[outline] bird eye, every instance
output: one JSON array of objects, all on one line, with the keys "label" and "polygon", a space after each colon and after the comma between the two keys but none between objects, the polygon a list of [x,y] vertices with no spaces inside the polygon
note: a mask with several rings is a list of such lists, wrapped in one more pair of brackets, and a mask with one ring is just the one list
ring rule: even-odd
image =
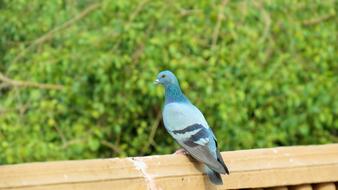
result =
[{"label": "bird eye", "polygon": [[162,75],[161,78],[165,78],[166,76],[167,75]]}]

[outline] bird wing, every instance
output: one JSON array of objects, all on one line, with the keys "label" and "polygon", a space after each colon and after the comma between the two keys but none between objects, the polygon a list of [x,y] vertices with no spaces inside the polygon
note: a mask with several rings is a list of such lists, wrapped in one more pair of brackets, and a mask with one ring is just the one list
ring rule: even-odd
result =
[{"label": "bird wing", "polygon": [[196,159],[202,162],[215,171],[221,173],[227,173],[221,162],[218,161],[217,156],[217,150],[215,142],[215,138],[206,121],[203,115],[194,105],[185,103],[170,103],[165,106],[163,112],[163,119],[165,127],[167,130],[180,145]]},{"label": "bird wing", "polygon": [[[186,151],[190,153],[192,157],[205,164],[212,169],[217,172],[225,174],[226,172],[225,168],[224,167],[221,162],[217,159],[217,155],[216,150],[212,150],[209,145],[210,141],[214,139],[212,133],[211,135],[208,129],[204,127],[200,124],[195,124],[190,126],[189,126],[182,130],[175,130],[171,132],[171,134],[175,139]],[[183,139],[182,136],[183,136],[187,137]]]},{"label": "bird wing", "polygon": [[222,165],[225,171],[225,173],[229,175],[229,170],[225,164],[223,159],[218,149],[216,151],[217,155],[217,159]]},{"label": "bird wing", "polygon": [[225,164],[221,154],[220,155],[220,150],[219,152],[217,141],[215,137],[214,136],[214,140],[216,148],[217,160],[221,163],[225,170],[226,174],[230,175],[229,174],[229,170]]}]

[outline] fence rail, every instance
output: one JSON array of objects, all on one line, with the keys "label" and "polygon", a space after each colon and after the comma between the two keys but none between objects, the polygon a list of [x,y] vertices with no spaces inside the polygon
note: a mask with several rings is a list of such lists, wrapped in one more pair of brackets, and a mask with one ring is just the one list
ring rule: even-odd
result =
[{"label": "fence rail", "polygon": [[170,155],[105,159],[32,163],[0,166],[0,189],[23,190],[36,190],[40,189],[63,190],[77,189],[82,190],[90,190],[94,189],[107,190],[116,189],[137,190],[142,189],[154,190],[179,189],[177,190],[228,189],[259,188],[308,190],[312,189],[325,190],[332,190],[336,189],[338,178],[338,144],[284,147],[235,151],[223,152],[222,155],[230,171],[230,176],[223,176],[224,186],[215,186],[208,182],[207,177],[201,172],[203,167],[192,159],[183,155]]}]

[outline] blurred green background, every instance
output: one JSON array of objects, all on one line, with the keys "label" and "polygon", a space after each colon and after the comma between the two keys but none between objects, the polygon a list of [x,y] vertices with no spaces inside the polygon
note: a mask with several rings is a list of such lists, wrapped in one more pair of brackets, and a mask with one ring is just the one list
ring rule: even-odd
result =
[{"label": "blurred green background", "polygon": [[222,151],[276,146],[338,143],[338,78],[335,0],[279,0],[251,1],[247,0],[213,1],[178,0],[174,1],[150,0],[105,0],[101,1],[79,0],[0,0],[0,164],[55,160],[134,156],[172,153],[178,147],[164,129],[161,120],[161,108],[163,104],[163,88],[153,85],[157,73],[164,69],[169,69],[176,73],[186,94],[202,111],[216,134]]}]

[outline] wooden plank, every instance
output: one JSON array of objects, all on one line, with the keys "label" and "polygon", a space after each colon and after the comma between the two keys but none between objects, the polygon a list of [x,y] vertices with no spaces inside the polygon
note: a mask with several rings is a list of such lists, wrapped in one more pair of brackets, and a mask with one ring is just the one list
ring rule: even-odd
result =
[{"label": "wooden plank", "polygon": [[0,189],[17,189],[24,190],[47,189],[55,190],[78,189],[84,190],[95,189],[124,189],[128,190],[145,189],[155,190],[178,189],[193,189],[197,190],[208,189],[225,189],[258,188],[285,186],[330,182],[338,182],[338,144],[330,144],[326,145],[300,146],[223,152],[222,155],[230,170],[230,176],[222,176],[225,185],[218,187],[212,185],[202,173],[203,170],[201,165],[189,157],[181,155],[169,155],[144,157],[89,160],[48,162],[42,163],[34,163],[0,166]]}]

